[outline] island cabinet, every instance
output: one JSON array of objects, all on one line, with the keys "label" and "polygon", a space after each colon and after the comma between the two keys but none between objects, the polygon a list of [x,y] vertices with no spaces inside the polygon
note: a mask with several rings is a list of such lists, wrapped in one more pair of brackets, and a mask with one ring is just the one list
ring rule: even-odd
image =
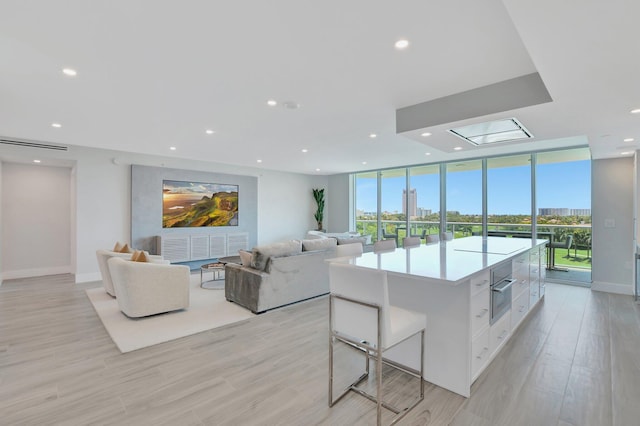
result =
[{"label": "island cabinet", "polygon": [[[390,303],[394,305],[426,314],[427,320],[424,349],[425,353],[423,378],[427,381],[466,397],[470,396],[472,384],[498,354],[512,335],[514,330],[526,320],[527,315],[541,298],[540,284],[544,282],[542,263],[545,240],[534,240],[494,237],[483,240],[479,237],[470,237],[411,249],[398,249],[389,253],[366,253],[349,261],[354,267],[387,270]],[[511,266],[512,276],[511,309],[491,324],[492,271],[499,267],[502,272],[507,264]],[[400,344],[385,353],[386,358],[419,370],[419,338],[414,338]]]}]

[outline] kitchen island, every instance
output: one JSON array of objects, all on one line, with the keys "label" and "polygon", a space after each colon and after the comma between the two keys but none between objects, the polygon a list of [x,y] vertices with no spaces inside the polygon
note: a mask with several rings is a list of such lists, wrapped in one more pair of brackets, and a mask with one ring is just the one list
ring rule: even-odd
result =
[{"label": "kitchen island", "polygon": [[[545,247],[548,240],[493,237],[469,237],[428,245],[382,253],[366,253],[359,257],[342,259],[355,267],[385,270],[388,274],[390,304],[427,314],[425,343],[424,379],[466,397],[470,396],[471,384],[498,353],[515,329],[544,295]],[[510,308],[492,320],[492,281],[493,271],[511,271],[508,282]],[[391,360],[418,369],[419,363],[415,356],[419,347],[419,339],[411,339],[384,353]],[[494,297],[494,302],[500,296],[505,297],[503,293]]]}]

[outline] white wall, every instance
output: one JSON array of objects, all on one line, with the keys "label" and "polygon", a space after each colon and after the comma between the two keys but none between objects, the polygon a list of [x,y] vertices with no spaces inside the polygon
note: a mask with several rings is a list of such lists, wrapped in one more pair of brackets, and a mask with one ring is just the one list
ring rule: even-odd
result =
[{"label": "white wall", "polygon": [[594,160],[592,164],[592,268],[593,290],[597,290],[625,294],[633,294],[633,266],[635,250],[634,243],[633,210],[634,166],[632,158]]},{"label": "white wall", "polygon": [[1,243],[3,241],[2,226],[3,221],[2,220],[2,166],[3,164],[1,160],[0,162],[0,286],[2,285],[3,277],[3,272],[4,270],[2,266],[3,260],[2,244]]},{"label": "white wall", "polygon": [[[151,166],[177,168],[253,176],[258,177],[258,245],[291,238],[302,238],[308,230],[315,228],[314,212],[315,206],[311,192],[312,188],[327,187],[328,177],[286,173],[224,164],[127,153],[71,146],[68,151],[37,152],[44,162],[51,161],[75,162],[75,210],[69,217],[77,216],[75,230],[70,230],[69,234],[75,233],[75,249],[76,264],[74,270],[77,282],[100,280],[95,253],[98,248],[111,248],[116,241],[130,241],[130,167],[132,163]],[[17,147],[3,147],[3,156],[32,158],[34,149]]]},{"label": "white wall", "polygon": [[71,264],[70,183],[71,169],[64,167],[52,167],[4,162],[2,170],[2,253],[2,267],[4,279],[67,273],[71,272]]}]

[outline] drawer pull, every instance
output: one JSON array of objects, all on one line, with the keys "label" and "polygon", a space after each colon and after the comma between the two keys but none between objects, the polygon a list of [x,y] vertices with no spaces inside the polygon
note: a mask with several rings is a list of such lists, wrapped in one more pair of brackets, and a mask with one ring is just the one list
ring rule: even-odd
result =
[{"label": "drawer pull", "polygon": [[482,351],[475,357],[478,359],[482,359],[484,355],[488,350],[488,347],[484,347]]},{"label": "drawer pull", "polygon": [[507,336],[508,332],[507,330],[504,330],[502,334],[496,338],[499,340],[500,340],[504,339]]},{"label": "drawer pull", "polygon": [[525,305],[521,305],[519,309],[519,312],[523,312],[525,309]]},{"label": "drawer pull", "polygon": [[481,282],[474,284],[477,286],[475,287],[480,287],[486,285],[488,282],[488,280],[485,280]]},{"label": "drawer pull", "polygon": [[488,309],[483,309],[480,313],[476,315],[476,318],[481,318],[488,313]]}]

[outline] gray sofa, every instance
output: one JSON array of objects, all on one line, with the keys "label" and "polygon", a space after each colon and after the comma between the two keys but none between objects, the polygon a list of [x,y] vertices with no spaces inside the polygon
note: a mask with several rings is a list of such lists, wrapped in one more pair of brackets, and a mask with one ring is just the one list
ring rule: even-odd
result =
[{"label": "gray sofa", "polygon": [[238,304],[258,314],[268,310],[329,293],[329,276],[328,265],[325,259],[335,257],[336,239],[323,239],[321,240],[295,240],[263,246],[253,247],[250,265],[227,264],[225,268],[225,295],[227,300]]}]

